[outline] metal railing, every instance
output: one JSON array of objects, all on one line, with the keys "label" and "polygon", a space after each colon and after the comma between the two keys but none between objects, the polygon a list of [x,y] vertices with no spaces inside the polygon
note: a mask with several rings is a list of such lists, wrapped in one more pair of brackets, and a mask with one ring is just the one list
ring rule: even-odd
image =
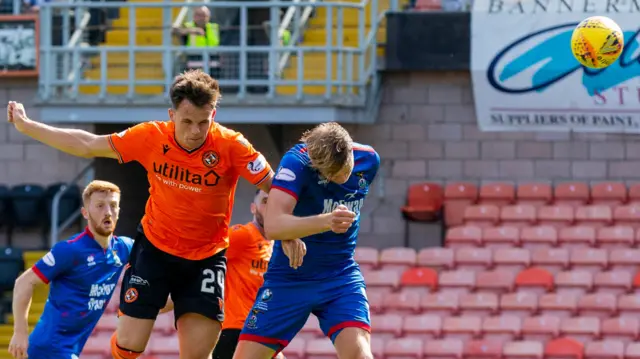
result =
[{"label": "metal railing", "polygon": [[[276,103],[283,100],[295,103],[307,102],[362,106],[372,101],[367,96],[377,89],[376,35],[381,17],[378,11],[377,0],[366,0],[356,3],[296,0],[284,3],[279,1],[233,1],[187,2],[73,2],[46,2],[41,6],[40,77],[40,101],[53,103],[118,104],[129,103],[144,104],[163,103],[167,102],[170,85],[179,67],[179,53],[206,58],[218,55],[222,64],[220,68],[212,68],[209,61],[203,61],[203,70],[215,74],[223,88],[235,88],[234,92],[224,91],[224,102],[259,103]],[[186,16],[186,9],[204,5],[215,8],[239,8],[239,46],[223,45],[213,48],[195,48],[174,45],[170,27],[160,25],[173,23],[172,9],[180,8],[180,18]],[[128,25],[126,41],[85,46],[53,45],[51,40],[53,12],[84,9],[86,13],[89,8],[118,9]],[[266,44],[254,45],[247,40],[252,29],[249,23],[249,12],[261,8],[270,10],[269,35]],[[308,21],[313,11],[323,8],[326,16],[324,29],[315,29],[326,41],[315,41],[316,45],[297,44],[304,31],[309,32]],[[143,14],[152,8],[161,9],[162,15],[158,20],[157,35],[145,45],[140,44],[141,39],[150,34],[149,30],[138,30],[138,13]],[[283,29],[295,22],[290,43],[284,47],[278,40]],[[136,58],[155,53],[160,62],[147,65],[137,63]],[[348,10],[357,12],[357,25],[349,28],[343,23]],[[118,68],[107,60],[118,53],[126,60]],[[94,66],[60,66],[59,62],[68,57],[71,64],[90,63]],[[345,31],[357,34],[357,41],[345,43]],[[141,92],[139,86],[154,86],[160,90]],[[279,9],[283,7],[288,7],[281,25]],[[114,93],[113,86],[124,87],[120,94]],[[310,86],[315,87],[315,96],[306,91]],[[83,90],[92,85],[96,94]],[[366,6],[370,5],[371,13],[365,14]],[[65,73],[59,74],[57,68],[65,68]],[[369,16],[370,28],[365,24]],[[79,27],[83,19],[76,19]]]},{"label": "metal railing", "polygon": [[71,187],[73,185],[84,178],[86,183],[93,179],[93,170],[95,163],[93,161],[84,168],[69,182],[64,186],[62,186],[54,196],[52,202],[50,225],[50,246],[53,247],[59,240],[60,233],[70,226],[72,224],[77,221],[81,214],[81,207],[77,208],[63,223],[59,224],[60,218],[60,202],[65,194]]}]

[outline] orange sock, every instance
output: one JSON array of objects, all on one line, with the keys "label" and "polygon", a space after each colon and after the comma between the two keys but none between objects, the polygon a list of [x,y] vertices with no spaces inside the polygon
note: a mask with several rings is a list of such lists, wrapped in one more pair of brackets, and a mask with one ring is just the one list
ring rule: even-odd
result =
[{"label": "orange sock", "polygon": [[117,335],[115,331],[111,338],[111,349],[112,355],[114,359],[135,359],[139,358],[142,354],[142,352],[137,352],[125,349],[118,346],[117,341]]}]

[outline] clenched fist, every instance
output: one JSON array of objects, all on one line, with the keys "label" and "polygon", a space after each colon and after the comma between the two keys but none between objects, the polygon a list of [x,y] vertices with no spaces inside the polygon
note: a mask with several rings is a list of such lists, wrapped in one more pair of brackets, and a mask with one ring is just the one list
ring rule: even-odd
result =
[{"label": "clenched fist", "polygon": [[355,212],[349,211],[347,207],[343,205],[339,205],[331,214],[330,219],[330,226],[331,230],[335,233],[346,233],[355,220],[356,216]]},{"label": "clenched fist", "polygon": [[13,123],[16,128],[20,131],[23,125],[27,118],[25,109],[22,103],[17,102],[13,101],[10,101],[7,106],[7,117],[9,123]]}]

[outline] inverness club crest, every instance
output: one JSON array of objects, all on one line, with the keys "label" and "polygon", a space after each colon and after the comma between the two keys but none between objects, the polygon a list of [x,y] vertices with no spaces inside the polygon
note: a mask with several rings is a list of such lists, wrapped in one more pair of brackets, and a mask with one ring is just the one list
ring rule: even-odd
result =
[{"label": "inverness club crest", "polygon": [[219,157],[217,153],[213,151],[206,151],[203,155],[202,159],[203,163],[206,167],[211,168],[215,167],[218,163],[219,161]]}]

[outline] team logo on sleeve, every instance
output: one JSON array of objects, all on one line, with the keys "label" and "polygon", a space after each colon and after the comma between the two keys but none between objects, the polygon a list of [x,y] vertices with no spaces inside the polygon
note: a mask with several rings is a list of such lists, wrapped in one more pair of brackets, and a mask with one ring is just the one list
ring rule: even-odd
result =
[{"label": "team logo on sleeve", "polygon": [[202,159],[203,163],[206,167],[212,168],[216,166],[219,162],[219,157],[217,153],[213,151],[206,151],[203,155]]},{"label": "team logo on sleeve", "polygon": [[295,180],[296,176],[294,172],[289,169],[281,167],[275,177],[275,179],[290,182]]},{"label": "team logo on sleeve", "polygon": [[54,256],[51,251],[47,253],[42,259],[45,264],[51,267],[55,266],[55,260]]},{"label": "team logo on sleeve", "polygon": [[254,175],[258,174],[263,171],[266,167],[266,160],[262,154],[260,154],[255,160],[248,163],[247,165],[247,169],[250,173]]}]

